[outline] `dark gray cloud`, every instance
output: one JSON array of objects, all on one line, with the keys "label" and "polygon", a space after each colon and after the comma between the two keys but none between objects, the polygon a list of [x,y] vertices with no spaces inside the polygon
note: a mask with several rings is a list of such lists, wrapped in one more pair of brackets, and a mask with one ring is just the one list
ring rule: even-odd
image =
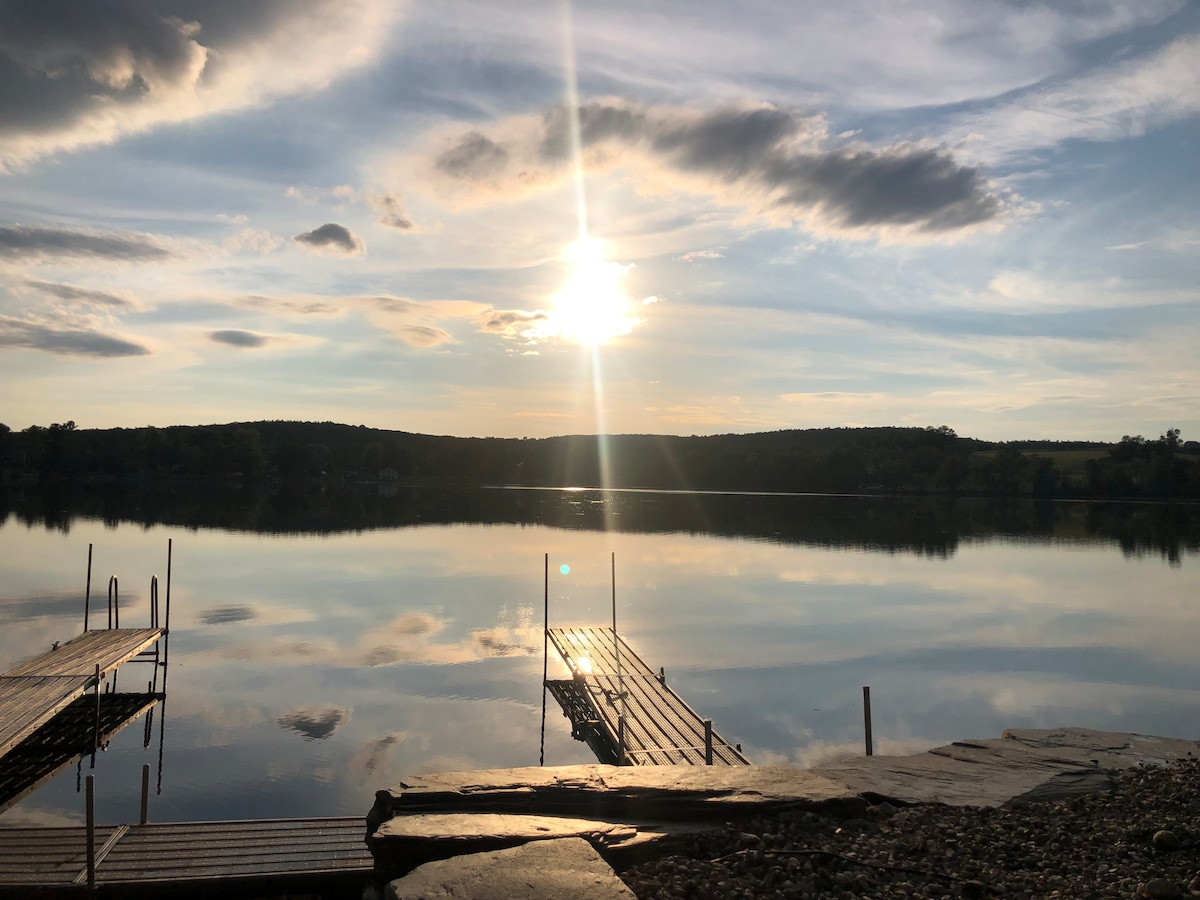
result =
[{"label": "dark gray cloud", "polygon": [[[252,104],[264,95],[322,83],[339,70],[366,60],[338,50],[377,45],[386,29],[379,27],[392,15],[385,0],[197,0],[0,0],[0,171],[54,149],[112,140],[123,132],[142,130],[154,124]],[[297,45],[305,46],[309,53],[295,54]]]},{"label": "dark gray cloud", "polygon": [[250,606],[226,606],[206,610],[199,615],[202,623],[210,625],[223,624],[247,621],[255,618],[257,614]]},{"label": "dark gray cloud", "polygon": [[213,341],[240,348],[257,348],[265,345],[269,339],[265,336],[243,330],[225,329],[210,332],[209,337]]},{"label": "dark gray cloud", "polygon": [[377,220],[380,224],[402,231],[414,231],[418,229],[416,224],[407,213],[401,196],[393,193],[370,197],[370,204],[373,210],[380,214]]},{"label": "dark gray cloud", "polygon": [[301,708],[290,712],[280,717],[277,721],[281,727],[292,730],[309,740],[320,740],[330,737],[339,726],[350,719],[351,710],[343,708],[332,707],[316,710]]},{"label": "dark gray cloud", "polygon": [[106,358],[146,355],[150,352],[147,348],[134,342],[96,330],[77,327],[58,328],[40,323],[30,322],[0,315],[0,347],[15,347],[41,350],[61,355]]},{"label": "dark gray cloud", "polygon": [[11,225],[0,227],[0,257],[13,259],[47,257],[85,257],[134,262],[159,260],[170,257],[171,253],[146,235],[99,233],[89,231],[35,226]]},{"label": "dark gray cloud", "polygon": [[27,286],[40,292],[63,300],[95,306],[125,309],[136,308],[138,304],[126,297],[106,292],[63,283],[56,283],[29,279],[24,282]]},{"label": "dark gray cloud", "polygon": [[[725,202],[743,204],[777,220],[805,222],[810,228],[845,234],[897,229],[933,235],[955,232],[997,219],[1006,209],[1006,201],[992,189],[982,169],[960,163],[949,149],[905,143],[876,148],[860,144],[828,146],[823,121],[774,106],[730,107],[707,111],[678,107],[648,106],[620,99],[585,102],[578,109],[581,151],[595,166],[643,165],[646,180],[675,189],[709,193]],[[537,118],[516,119],[500,125],[495,138],[470,130],[434,157],[434,169],[460,188],[516,194],[565,175],[570,151],[568,110],[557,106]]]},{"label": "dark gray cloud", "polygon": [[509,152],[501,145],[477,131],[471,131],[438,156],[435,166],[450,177],[477,180],[501,173],[509,161]]},{"label": "dark gray cloud", "polygon": [[365,253],[365,243],[347,227],[334,223],[326,223],[308,232],[295,236],[293,240],[310,249],[350,256]]}]

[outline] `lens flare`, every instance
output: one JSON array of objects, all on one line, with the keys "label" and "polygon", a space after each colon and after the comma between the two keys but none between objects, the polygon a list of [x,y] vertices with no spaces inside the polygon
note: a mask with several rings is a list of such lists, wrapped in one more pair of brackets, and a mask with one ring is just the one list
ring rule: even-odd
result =
[{"label": "lens flare", "polygon": [[602,242],[585,236],[568,247],[564,255],[571,268],[566,283],[551,299],[551,307],[539,330],[544,337],[555,337],[590,346],[607,343],[617,337],[630,334],[643,320],[635,315],[625,284],[627,273],[634,266],[620,264],[606,258]]}]

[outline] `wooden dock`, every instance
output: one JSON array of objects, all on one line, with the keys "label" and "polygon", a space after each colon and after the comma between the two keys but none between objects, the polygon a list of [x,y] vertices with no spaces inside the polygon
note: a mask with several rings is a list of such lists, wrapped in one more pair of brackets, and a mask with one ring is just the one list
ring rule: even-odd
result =
[{"label": "wooden dock", "polygon": [[711,730],[711,722],[702,718],[667,685],[665,675],[650,668],[613,629],[590,627],[547,628],[548,638],[574,675],[568,680],[546,680],[546,685],[572,724],[572,736],[587,742],[602,763],[633,765],[701,765],[737,766],[750,764],[739,749]]},{"label": "wooden dock", "polygon": [[[151,709],[164,698],[163,694],[101,693],[98,720],[95,700],[90,695],[78,698],[48,723],[31,734],[6,754],[0,762],[0,813],[4,812],[49,780],[83,757],[103,746],[118,732]],[[149,718],[147,718],[146,744],[149,740]]]},{"label": "wooden dock", "polygon": [[[365,822],[362,816],[350,817],[97,826],[95,833],[96,849],[95,886],[104,894],[119,894],[136,887],[139,893],[156,886],[177,891],[192,887],[267,888],[280,889],[292,885],[309,893],[321,879],[371,873],[373,859],[365,844]],[[32,893],[40,897],[83,891],[87,884],[87,848],[86,827],[0,829],[0,892],[6,897]]]},{"label": "wooden dock", "polygon": [[0,758],[6,754],[88,690],[98,690],[98,681],[155,644],[166,633],[163,628],[114,629],[89,631],[16,667],[0,676]]}]

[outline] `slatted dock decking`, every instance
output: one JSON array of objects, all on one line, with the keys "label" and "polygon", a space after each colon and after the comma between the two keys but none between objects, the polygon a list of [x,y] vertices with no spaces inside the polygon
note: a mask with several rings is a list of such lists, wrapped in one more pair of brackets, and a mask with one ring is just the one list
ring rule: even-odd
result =
[{"label": "slatted dock decking", "polygon": [[[365,844],[365,820],[361,817],[290,819],[106,826],[96,828],[96,883],[98,887],[205,884],[292,880],[370,872],[374,861]],[[7,893],[22,887],[44,892],[86,885],[86,827],[0,829],[0,884]]]},{"label": "slatted dock decking", "polygon": [[[706,722],[666,684],[666,679],[654,671],[610,628],[572,627],[548,629],[548,637],[573,673],[573,679],[546,683],[572,724],[574,736],[587,741],[600,756],[619,761],[619,716],[625,715],[624,744],[626,765],[706,765]],[[713,731],[712,736],[712,765],[749,765],[739,750]]]},{"label": "slatted dock decking", "polygon": [[97,666],[102,677],[153,645],[165,632],[159,628],[111,629],[89,631],[0,675],[0,758],[84,693],[95,686]]}]

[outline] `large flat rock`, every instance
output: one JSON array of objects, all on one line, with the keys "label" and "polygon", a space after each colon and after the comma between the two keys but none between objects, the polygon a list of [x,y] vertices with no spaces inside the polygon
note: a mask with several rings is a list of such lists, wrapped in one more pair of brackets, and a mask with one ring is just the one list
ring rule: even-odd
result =
[{"label": "large flat rock", "polygon": [[577,897],[589,900],[635,900],[634,895],[587,842],[579,838],[559,838],[491,852],[479,853],[424,864],[403,877],[388,883],[385,895],[389,900],[493,900],[500,897],[509,900],[542,900],[559,897]]},{"label": "large flat rock", "polygon": [[1197,741],[1075,728],[1054,729],[1017,729],[1006,731],[1001,738],[957,742],[920,753],[899,757],[857,757],[833,762],[813,768],[858,794],[877,795],[899,803],[941,803],[950,805],[999,806],[1006,803],[1060,798],[1107,788],[1111,781],[1106,771],[1146,764],[1160,764],[1200,752]]},{"label": "large flat rock", "polygon": [[699,825],[792,808],[816,808],[835,814],[856,815],[865,810],[864,800],[886,799],[897,804],[933,803],[994,807],[1008,803],[1055,799],[1106,788],[1111,782],[1107,771],[1200,754],[1197,741],[1074,728],[1011,730],[1000,738],[958,742],[904,757],[861,757],[838,760],[808,770],[788,767],[605,766],[535,767],[415,776],[379,793],[367,821],[378,875],[398,874],[425,860],[568,835],[577,836],[611,856],[670,838]]}]

